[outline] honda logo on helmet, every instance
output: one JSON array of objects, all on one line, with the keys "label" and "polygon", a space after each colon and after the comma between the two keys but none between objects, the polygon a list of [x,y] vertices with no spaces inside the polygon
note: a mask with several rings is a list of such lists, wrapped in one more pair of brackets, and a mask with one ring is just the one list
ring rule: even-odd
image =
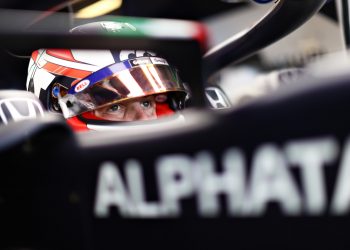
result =
[{"label": "honda logo on helmet", "polygon": [[42,107],[40,103],[37,101],[32,99],[26,98],[10,98],[6,99],[0,100],[0,116],[1,120],[4,124],[8,124],[11,121],[19,121],[27,119],[32,119],[37,117],[44,116],[44,112]]}]

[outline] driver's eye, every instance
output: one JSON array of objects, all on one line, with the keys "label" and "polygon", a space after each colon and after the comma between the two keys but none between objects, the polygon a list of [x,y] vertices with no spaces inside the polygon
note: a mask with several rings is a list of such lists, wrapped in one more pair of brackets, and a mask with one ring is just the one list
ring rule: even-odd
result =
[{"label": "driver's eye", "polygon": [[151,106],[151,102],[147,100],[141,102],[141,106],[145,108],[149,108]]},{"label": "driver's eye", "polygon": [[120,105],[116,104],[115,104],[111,106],[108,111],[109,111],[113,112],[121,110],[121,109]]}]

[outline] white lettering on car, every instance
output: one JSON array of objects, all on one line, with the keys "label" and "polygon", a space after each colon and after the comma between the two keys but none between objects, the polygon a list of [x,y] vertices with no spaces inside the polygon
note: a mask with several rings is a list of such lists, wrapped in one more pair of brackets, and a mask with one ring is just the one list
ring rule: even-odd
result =
[{"label": "white lettering on car", "polygon": [[[236,217],[249,217],[262,216],[268,212],[270,202],[276,204],[283,215],[291,216],[306,215],[316,216],[326,212],[328,207],[330,215],[342,215],[349,212],[350,204],[350,140],[346,141],[340,163],[339,171],[334,187],[333,200],[327,197],[325,177],[326,173],[325,168],[337,162],[340,152],[339,145],[333,137],[324,137],[315,139],[290,141],[281,146],[273,143],[262,144],[253,151],[250,172],[246,172],[248,168],[246,157],[243,150],[235,147],[231,147],[224,151],[220,162],[221,166],[217,166],[218,162],[212,153],[208,151],[201,151],[191,156],[184,154],[163,155],[157,158],[155,162],[154,174],[157,199],[150,200],[147,196],[146,180],[141,162],[135,159],[126,160],[124,167],[120,169],[114,162],[105,162],[100,166],[97,182],[94,213],[97,218],[105,218],[111,215],[111,208],[116,208],[121,217],[151,218],[180,217],[184,212],[183,201],[190,199],[194,201],[196,208],[195,212],[201,217],[214,217],[223,214]],[[223,197],[226,202],[220,202]]]}]

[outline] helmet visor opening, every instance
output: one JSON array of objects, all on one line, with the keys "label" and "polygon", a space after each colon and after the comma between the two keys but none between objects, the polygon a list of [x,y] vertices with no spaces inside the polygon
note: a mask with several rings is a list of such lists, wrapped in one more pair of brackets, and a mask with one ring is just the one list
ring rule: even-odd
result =
[{"label": "helmet visor opening", "polygon": [[162,93],[177,91],[186,93],[186,90],[177,73],[176,69],[163,62],[157,64],[149,58],[140,59],[114,64],[97,71],[85,78],[69,89],[68,93],[64,96],[59,96],[59,102],[65,118],[70,118],[85,112],[90,111],[115,103],[121,102],[129,99]]}]

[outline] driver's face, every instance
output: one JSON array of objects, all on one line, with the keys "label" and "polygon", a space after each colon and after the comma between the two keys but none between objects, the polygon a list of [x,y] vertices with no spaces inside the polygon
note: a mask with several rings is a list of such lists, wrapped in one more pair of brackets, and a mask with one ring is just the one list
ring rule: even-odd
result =
[{"label": "driver's face", "polygon": [[147,97],[142,97],[124,101],[117,104],[112,104],[112,105],[95,110],[95,115],[103,119],[113,121],[129,121],[146,120],[157,119],[156,110],[156,104],[154,96],[145,96]]}]

